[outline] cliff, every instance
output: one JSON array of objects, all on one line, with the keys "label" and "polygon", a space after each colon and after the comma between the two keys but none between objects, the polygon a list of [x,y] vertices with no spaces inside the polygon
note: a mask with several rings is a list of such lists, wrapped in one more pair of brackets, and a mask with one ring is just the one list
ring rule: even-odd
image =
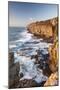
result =
[{"label": "cliff", "polygon": [[54,38],[53,36],[54,36],[56,32],[58,33],[56,30],[58,26],[57,27],[58,23],[58,18],[57,17],[49,20],[48,20],[37,22],[31,23],[28,25],[27,26],[28,31],[35,35],[39,36],[45,39],[51,38],[55,39]]},{"label": "cliff", "polygon": [[52,72],[54,72],[58,70],[58,41],[56,41],[56,43],[55,41],[53,45],[49,47],[49,55],[50,55],[49,59],[49,63],[48,63],[50,68]]},{"label": "cliff", "polygon": [[58,18],[57,17],[49,20],[48,20],[37,22],[32,23],[27,26],[28,31],[33,34],[40,37],[41,39],[42,37],[45,41],[46,38],[46,41],[51,40],[52,40],[51,44],[52,43],[52,45],[50,45],[48,49],[49,55],[49,57],[48,62],[47,62],[50,69],[52,73],[51,74],[48,79],[44,85],[45,86],[58,85],[58,73],[57,75],[58,71],[58,58],[59,60],[58,55],[59,54],[58,47],[59,47],[58,42]]},{"label": "cliff", "polygon": [[45,84],[43,85],[45,86],[49,86],[58,85],[58,65],[59,67],[58,62],[58,41],[56,39],[56,43],[55,41],[53,45],[49,47],[49,55],[50,55],[48,64],[50,69],[52,72],[52,73],[49,77]]}]

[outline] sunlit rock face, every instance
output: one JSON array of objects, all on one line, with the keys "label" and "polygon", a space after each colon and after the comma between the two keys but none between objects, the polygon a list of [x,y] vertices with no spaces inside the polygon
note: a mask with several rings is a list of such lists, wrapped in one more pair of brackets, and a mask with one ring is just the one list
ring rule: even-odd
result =
[{"label": "sunlit rock face", "polygon": [[[58,55],[58,51],[59,53],[58,49],[59,45],[58,44],[58,24],[56,24],[54,28],[54,37],[53,35],[54,39],[52,46],[49,46],[49,56],[50,54],[49,61],[49,66],[52,72],[54,72],[58,70],[58,58],[59,60]],[[57,23],[56,21],[55,23]]]},{"label": "sunlit rock face", "polygon": [[52,27],[51,25],[47,24],[48,25],[44,24],[40,24],[42,23],[38,24],[38,22],[35,23],[30,25],[28,29],[29,31],[35,35],[39,35],[40,37],[44,37],[48,38],[53,36]]},{"label": "sunlit rock face", "polygon": [[[55,27],[53,27],[54,33],[54,37],[53,35],[54,39],[54,40],[51,46],[50,45],[48,51],[49,49],[49,56],[50,54],[49,59],[49,60],[48,64],[50,69],[52,72],[52,73],[49,77],[45,84],[43,85],[46,86],[53,86],[58,85],[58,58],[59,60],[58,55],[58,51],[59,53],[58,49],[59,45],[58,47],[58,25],[56,20],[53,20],[51,21],[53,26]],[[56,25],[55,26],[55,24],[56,24]]]},{"label": "sunlit rock face", "polygon": [[54,18],[50,20],[50,22],[54,27],[57,23],[58,25],[58,18]]},{"label": "sunlit rock face", "polygon": [[54,71],[58,70],[58,42],[56,40],[56,43],[55,41],[53,45],[49,47],[49,52],[50,56],[49,61],[49,66],[52,72],[56,72]]},{"label": "sunlit rock face", "polygon": [[48,38],[52,38],[54,36],[54,32],[56,31],[54,31],[56,26],[58,22],[58,18],[54,18],[52,19],[44,21],[36,22],[35,22],[28,25],[27,28],[29,32],[33,33],[33,34],[38,36],[39,34],[40,37],[48,39]]},{"label": "sunlit rock face", "polygon": [[54,86],[58,85],[58,73],[56,71],[54,74],[53,72],[45,83],[44,86]]}]

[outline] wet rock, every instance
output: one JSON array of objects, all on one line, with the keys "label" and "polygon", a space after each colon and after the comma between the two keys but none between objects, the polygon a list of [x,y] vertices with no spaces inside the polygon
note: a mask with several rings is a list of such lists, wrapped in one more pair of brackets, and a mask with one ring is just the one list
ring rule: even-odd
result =
[{"label": "wet rock", "polygon": [[58,73],[56,71],[54,74],[53,72],[45,83],[44,86],[54,86],[58,85]]},{"label": "wet rock", "polygon": [[50,69],[48,63],[47,65],[46,63],[45,68],[41,69],[43,70],[43,74],[49,77],[51,75],[52,71]]},{"label": "wet rock", "polygon": [[23,73],[20,73],[20,78],[24,77],[23,76]]},{"label": "wet rock", "polygon": [[33,80],[32,79],[30,80],[25,79],[20,81],[18,86],[16,87],[20,88],[24,88],[33,87],[37,86],[37,83]]},{"label": "wet rock", "polygon": [[47,61],[49,57],[49,54],[48,53],[44,53],[44,51],[42,50],[38,50],[38,60],[41,68],[43,69],[46,65]]},{"label": "wet rock", "polygon": [[43,50],[37,50],[37,54],[36,55],[32,55],[31,58],[31,59],[35,59],[35,65],[36,63],[38,68],[43,70],[43,74],[47,76],[50,76],[52,72],[51,71],[48,64],[49,57],[49,53],[45,53],[47,54],[43,53]]},{"label": "wet rock", "polygon": [[52,72],[50,69],[48,64],[46,63],[49,61],[46,61],[40,60],[38,67],[39,68],[43,70],[43,74],[47,76],[51,76],[50,75]]},{"label": "wet rock", "polygon": [[40,60],[38,58],[38,54],[34,55],[33,56],[32,54],[31,59],[35,59],[35,64],[39,64],[40,62]]},{"label": "wet rock", "polygon": [[33,87],[37,87],[44,86],[45,81],[41,82],[42,83],[38,83],[34,80],[30,79],[30,80],[25,79],[20,81],[18,86],[16,87],[21,88],[26,88]]},{"label": "wet rock", "polygon": [[9,88],[13,88],[17,87],[17,86],[19,82],[19,74],[20,66],[18,62],[16,63],[14,63],[14,55],[11,51],[9,54],[9,77],[8,75],[9,81]]}]

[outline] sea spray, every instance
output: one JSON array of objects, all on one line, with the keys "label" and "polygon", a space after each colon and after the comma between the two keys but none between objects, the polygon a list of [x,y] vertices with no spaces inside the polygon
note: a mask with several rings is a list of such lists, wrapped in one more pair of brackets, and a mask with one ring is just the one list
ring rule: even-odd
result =
[{"label": "sea spray", "polygon": [[23,77],[19,79],[21,80],[28,79],[28,80],[31,79],[35,80],[38,84],[39,83],[43,81],[45,81],[49,78],[47,76],[43,75],[43,74],[42,70],[37,67],[38,65],[34,63],[35,61],[35,59],[31,59],[30,57],[22,56],[19,55],[15,53],[16,62],[17,61],[19,61],[20,65],[20,70],[19,74],[22,73],[23,73]]}]

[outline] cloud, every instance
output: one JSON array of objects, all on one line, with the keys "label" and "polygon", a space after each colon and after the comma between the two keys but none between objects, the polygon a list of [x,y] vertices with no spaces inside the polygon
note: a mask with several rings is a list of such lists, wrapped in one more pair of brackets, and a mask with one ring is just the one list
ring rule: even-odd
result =
[{"label": "cloud", "polygon": [[33,20],[33,18],[30,18],[30,20]]},{"label": "cloud", "polygon": [[29,17],[29,21],[33,21],[33,20],[32,16],[30,19]]}]

